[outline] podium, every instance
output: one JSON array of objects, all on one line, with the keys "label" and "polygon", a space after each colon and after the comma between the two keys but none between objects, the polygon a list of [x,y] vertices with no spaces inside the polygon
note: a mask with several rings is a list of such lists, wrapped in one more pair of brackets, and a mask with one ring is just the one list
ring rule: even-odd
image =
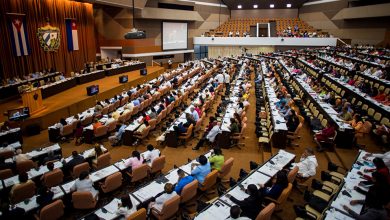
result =
[{"label": "podium", "polygon": [[29,107],[30,114],[32,115],[44,109],[42,98],[41,89],[35,89],[31,91],[27,91],[21,94],[23,103],[23,106],[28,107]]}]

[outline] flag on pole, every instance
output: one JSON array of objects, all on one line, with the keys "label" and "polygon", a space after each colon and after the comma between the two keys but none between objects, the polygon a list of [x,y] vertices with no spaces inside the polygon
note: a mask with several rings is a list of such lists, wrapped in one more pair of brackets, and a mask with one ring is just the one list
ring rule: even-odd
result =
[{"label": "flag on pole", "polygon": [[9,25],[11,37],[11,40],[14,53],[17,56],[22,56],[29,55],[31,52],[30,46],[28,40],[27,30],[26,25],[25,15],[19,14],[9,14],[10,22],[9,20]]},{"label": "flag on pole", "polygon": [[73,19],[66,19],[66,24],[67,38],[68,50],[70,51],[79,50],[78,37],[76,21]]}]

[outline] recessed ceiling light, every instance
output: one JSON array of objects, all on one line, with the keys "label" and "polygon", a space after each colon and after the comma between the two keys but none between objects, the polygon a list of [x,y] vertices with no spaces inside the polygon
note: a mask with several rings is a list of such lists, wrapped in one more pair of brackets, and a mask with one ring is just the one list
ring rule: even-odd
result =
[{"label": "recessed ceiling light", "polygon": [[239,10],[240,9],[242,8],[242,5],[239,5],[237,6]]},{"label": "recessed ceiling light", "polygon": [[258,8],[258,5],[253,5],[253,8]]},{"label": "recessed ceiling light", "polygon": [[291,4],[287,4],[287,8],[291,8],[292,5]]},{"label": "recessed ceiling light", "polygon": [[274,8],[274,4],[270,4],[270,8]]}]

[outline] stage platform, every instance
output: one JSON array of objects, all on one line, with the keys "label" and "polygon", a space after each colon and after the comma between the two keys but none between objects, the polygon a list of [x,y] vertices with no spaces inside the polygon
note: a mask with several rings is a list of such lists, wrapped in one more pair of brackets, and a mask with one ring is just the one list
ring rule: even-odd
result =
[{"label": "stage platform", "polygon": [[[63,117],[67,117],[83,111],[95,105],[97,101],[103,100],[107,98],[110,98],[119,93],[132,87],[157,77],[164,72],[164,68],[155,66],[155,67],[148,66],[147,68],[148,74],[142,77],[139,70],[129,72],[118,75],[110,76],[104,78],[80,85],[78,85],[72,88],[47,98],[43,100],[43,105],[47,108],[33,115],[29,118],[22,122],[22,128],[24,128],[28,125],[35,124],[39,125],[42,130],[58,122]],[[21,98],[17,100],[14,100],[0,104],[0,112],[5,112],[9,109],[17,108],[22,106]],[[87,87],[91,85],[99,85],[99,94],[92,96],[87,96],[86,86]],[[128,82],[124,84],[119,83],[119,75],[128,75]],[[1,115],[0,121],[5,121],[7,117]]]}]

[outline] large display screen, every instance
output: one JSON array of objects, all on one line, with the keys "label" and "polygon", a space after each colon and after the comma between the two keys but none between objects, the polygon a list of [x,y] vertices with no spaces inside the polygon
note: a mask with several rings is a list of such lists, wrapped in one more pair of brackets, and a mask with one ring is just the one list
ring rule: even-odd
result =
[{"label": "large display screen", "polygon": [[187,49],[188,32],[187,27],[187,23],[179,22],[162,22],[162,50],[170,50]]}]

